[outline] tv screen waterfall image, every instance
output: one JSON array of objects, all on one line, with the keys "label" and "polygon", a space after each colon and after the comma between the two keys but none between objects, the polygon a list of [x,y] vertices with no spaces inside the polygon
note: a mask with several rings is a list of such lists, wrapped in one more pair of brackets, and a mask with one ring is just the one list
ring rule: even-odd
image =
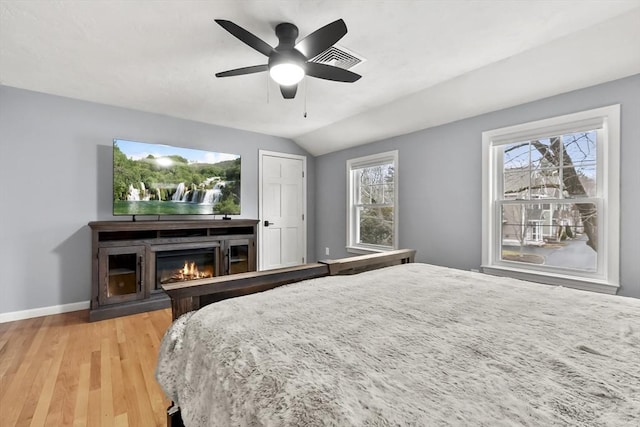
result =
[{"label": "tv screen waterfall image", "polygon": [[161,215],[240,214],[240,185],[241,159],[239,155],[182,148],[164,145],[121,140],[113,140],[113,215]]}]

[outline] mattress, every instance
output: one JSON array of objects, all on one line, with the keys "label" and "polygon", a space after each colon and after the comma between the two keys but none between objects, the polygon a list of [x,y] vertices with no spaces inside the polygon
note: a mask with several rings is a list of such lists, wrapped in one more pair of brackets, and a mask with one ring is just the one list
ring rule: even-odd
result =
[{"label": "mattress", "polygon": [[411,263],[349,276],[332,276],[300,282],[265,292],[219,302],[179,317],[165,333],[155,375],[168,397],[180,406],[185,426],[442,426],[459,425],[490,426],[567,426],[637,426],[640,419],[640,300],[537,284],[424,264]]}]

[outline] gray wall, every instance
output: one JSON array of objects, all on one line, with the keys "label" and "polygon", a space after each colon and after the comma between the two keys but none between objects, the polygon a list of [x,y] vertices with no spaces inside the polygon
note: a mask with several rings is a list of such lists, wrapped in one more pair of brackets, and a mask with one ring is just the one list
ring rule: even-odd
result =
[{"label": "gray wall", "polygon": [[326,155],[316,158],[316,255],[324,257],[326,247],[330,247],[330,258],[345,257],[346,227],[346,160],[352,158],[395,149],[399,150],[399,235],[400,247],[416,248],[418,261],[462,269],[478,268],[481,262],[481,147],[481,135],[483,131],[613,104],[621,104],[621,289],[619,293],[627,296],[640,297],[640,228],[637,221],[640,216],[640,74],[631,77],[507,109]]},{"label": "gray wall", "polygon": [[314,159],[291,140],[157,115],[0,86],[0,314],[11,312],[90,300],[90,262],[91,236],[87,222],[112,219],[112,138],[120,138],[240,154],[242,158],[242,218],[258,218],[258,149],[304,155],[308,156],[308,258],[315,259],[314,226]]}]

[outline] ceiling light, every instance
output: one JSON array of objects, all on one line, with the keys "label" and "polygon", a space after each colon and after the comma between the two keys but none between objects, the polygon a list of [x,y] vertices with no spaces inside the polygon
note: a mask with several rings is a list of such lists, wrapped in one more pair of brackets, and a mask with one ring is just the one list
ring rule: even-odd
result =
[{"label": "ceiling light", "polygon": [[284,62],[271,66],[269,71],[271,78],[279,84],[284,86],[288,86],[296,84],[301,81],[305,74],[304,69],[299,65],[294,63]]}]

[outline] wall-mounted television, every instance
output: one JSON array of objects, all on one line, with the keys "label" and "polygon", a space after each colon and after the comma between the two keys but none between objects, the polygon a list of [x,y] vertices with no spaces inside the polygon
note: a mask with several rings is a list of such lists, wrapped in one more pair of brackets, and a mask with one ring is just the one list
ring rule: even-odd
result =
[{"label": "wall-mounted television", "polygon": [[113,215],[185,215],[240,214],[241,159],[239,155],[157,144],[115,139],[113,143]]}]

